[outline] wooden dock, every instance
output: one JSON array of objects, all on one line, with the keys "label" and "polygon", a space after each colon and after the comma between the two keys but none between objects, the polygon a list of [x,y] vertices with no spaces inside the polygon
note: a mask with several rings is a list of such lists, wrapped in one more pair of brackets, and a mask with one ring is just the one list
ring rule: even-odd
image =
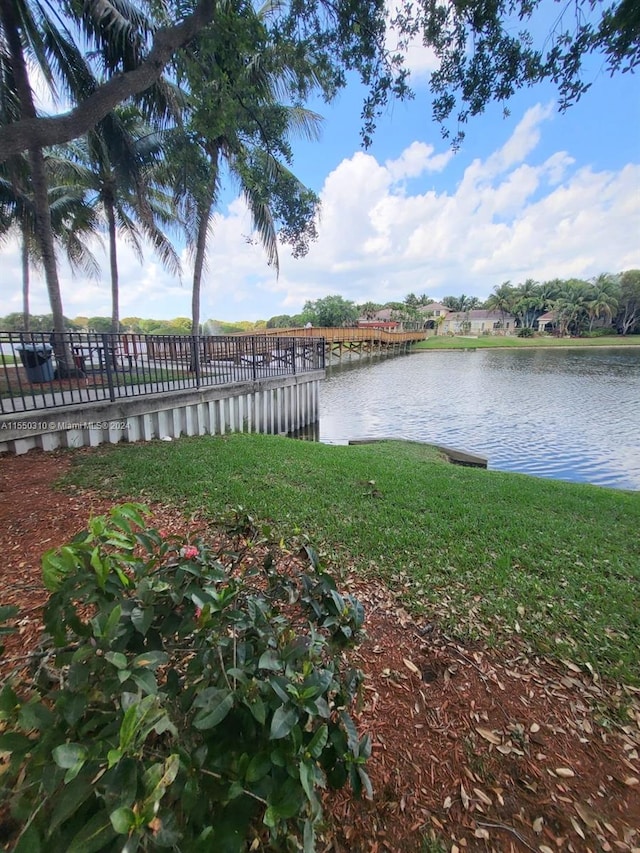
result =
[{"label": "wooden dock", "polygon": [[425,331],[390,331],[374,328],[345,327],[345,328],[323,327],[276,329],[261,330],[261,334],[280,337],[324,338],[326,355],[338,359],[354,356],[390,355],[408,351],[412,344],[425,339],[426,335]]}]

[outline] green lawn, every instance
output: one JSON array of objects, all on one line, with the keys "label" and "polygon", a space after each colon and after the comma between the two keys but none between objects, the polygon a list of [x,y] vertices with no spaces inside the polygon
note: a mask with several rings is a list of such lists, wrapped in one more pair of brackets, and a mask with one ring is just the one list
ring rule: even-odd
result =
[{"label": "green lawn", "polygon": [[202,511],[214,521],[235,507],[270,525],[275,536],[308,538],[337,568],[352,565],[367,575],[380,577],[404,597],[408,605],[434,617],[459,636],[482,636],[495,643],[518,632],[536,651],[590,664],[604,675],[640,684],[640,494],[455,466],[442,461],[432,447],[395,441],[361,446],[331,446],[270,436],[234,435],[101,448],[92,453],[74,456],[72,482],[107,490],[110,495],[168,502],[189,512]]},{"label": "green lawn", "polygon": [[556,338],[547,336],[531,338],[521,338],[513,336],[498,337],[492,336],[469,337],[457,336],[451,337],[445,335],[429,338],[416,344],[414,349],[454,349],[487,348],[544,347],[585,347],[640,346],[640,335],[588,338]]}]

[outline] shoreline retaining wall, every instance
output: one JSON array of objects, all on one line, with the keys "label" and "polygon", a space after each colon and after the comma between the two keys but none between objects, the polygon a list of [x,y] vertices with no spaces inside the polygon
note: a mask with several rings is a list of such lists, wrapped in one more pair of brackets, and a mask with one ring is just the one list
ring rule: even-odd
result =
[{"label": "shoreline retaining wall", "polygon": [[218,435],[234,432],[248,432],[272,434],[288,433],[315,422],[319,415],[319,384],[326,374],[324,370],[310,372],[224,386],[118,399],[114,402],[87,403],[0,416],[0,453],[22,454],[36,448],[46,451],[104,444],[179,437],[183,435]]}]

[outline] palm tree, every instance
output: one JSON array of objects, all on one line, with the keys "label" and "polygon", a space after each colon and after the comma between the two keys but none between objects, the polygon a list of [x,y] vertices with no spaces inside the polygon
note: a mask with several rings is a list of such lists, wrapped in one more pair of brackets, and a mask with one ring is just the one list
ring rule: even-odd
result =
[{"label": "palm tree", "polygon": [[619,286],[614,277],[603,273],[592,280],[592,284],[587,305],[587,309],[589,318],[589,329],[591,332],[595,320],[603,317],[611,321],[618,308]]},{"label": "palm tree", "polygon": [[362,317],[363,317],[367,320],[371,320],[375,318],[376,314],[381,310],[382,306],[381,304],[372,302],[373,301],[367,301],[359,306],[359,310]]},{"label": "palm tree", "polygon": [[192,306],[192,333],[198,335],[200,324],[200,307],[202,280],[206,265],[206,253],[212,215],[218,200],[221,172],[225,168],[237,181],[252,218],[252,224],[266,253],[268,264],[279,271],[278,240],[277,225],[265,190],[266,178],[271,180],[272,186],[293,187],[293,192],[303,193],[307,190],[283,164],[267,152],[251,151],[230,126],[228,133],[213,140],[206,140],[192,135],[184,137],[171,148],[172,168],[176,171],[175,196],[181,221],[184,225],[189,249],[193,257]]},{"label": "palm tree", "polygon": [[485,303],[485,308],[499,311],[501,315],[503,326],[506,314],[513,314],[513,307],[515,296],[515,288],[511,285],[510,281],[505,281],[500,285],[496,285],[493,292],[487,299]]},{"label": "palm tree", "polygon": [[442,299],[442,304],[446,306],[451,311],[459,313],[465,313],[478,307],[480,303],[479,297],[470,297],[463,293],[459,297],[451,296],[447,296]]},{"label": "palm tree", "polygon": [[618,276],[620,291],[620,302],[618,311],[616,317],[616,321],[620,332],[623,336],[632,331],[640,324],[640,269],[631,269],[623,272]]},{"label": "palm tree", "polygon": [[[80,270],[91,276],[98,276],[98,265],[85,240],[97,234],[97,221],[92,207],[88,205],[82,195],[68,185],[70,163],[52,153],[45,157],[48,176],[49,207],[54,238],[62,247],[73,270]],[[16,233],[20,238],[22,260],[23,328],[28,332],[30,320],[29,301],[30,269],[31,263],[42,267],[40,249],[36,234],[36,223],[35,210],[28,159],[22,156],[0,165],[0,241],[6,240],[10,235]]]},{"label": "palm tree", "polygon": [[300,97],[319,82],[314,65],[300,54],[293,58],[270,44],[264,22],[271,6],[256,12],[247,6],[241,15],[230,9],[220,15],[216,37],[201,40],[192,47],[181,69],[181,80],[190,91],[202,96],[187,111],[187,131],[172,135],[168,151],[169,167],[173,175],[176,200],[194,262],[192,294],[192,334],[199,334],[201,289],[212,213],[218,201],[221,177],[224,169],[237,183],[250,211],[254,228],[266,252],[268,263],[278,271],[278,223],[282,223],[281,238],[294,244],[294,253],[304,254],[308,237],[316,234],[311,222],[318,200],[293,174],[288,167],[291,158],[290,137],[295,131],[313,140],[318,137],[320,116],[297,105],[282,104],[280,96],[295,91]]},{"label": "palm tree", "polygon": [[117,251],[117,237],[122,234],[133,248],[139,260],[142,261],[142,236],[150,242],[166,268],[176,275],[180,275],[180,261],[173,246],[160,226],[175,227],[175,213],[171,205],[171,197],[158,183],[158,158],[161,152],[161,137],[152,133],[134,108],[121,108],[113,112],[82,140],[68,146],[67,150],[75,163],[75,181],[100,211],[107,225],[112,305],[112,332],[117,333],[120,329],[119,306],[119,281]]},{"label": "palm tree", "polygon": [[538,317],[544,312],[545,300],[541,286],[532,279],[527,279],[524,283],[515,288],[512,304],[512,311],[514,315],[520,322],[523,328],[533,328]]},{"label": "palm tree", "polygon": [[576,334],[583,328],[587,315],[587,308],[589,293],[589,284],[581,280],[572,279],[563,282],[557,294],[552,306],[557,315],[558,328],[561,335]]},{"label": "palm tree", "polygon": [[[0,61],[2,78],[0,91],[2,122],[9,123],[21,118],[35,118],[37,114],[32,89],[30,84],[25,50],[36,57],[46,80],[52,80],[52,73],[41,32],[42,19],[37,22],[29,2],[12,2],[8,0],[0,0],[0,24],[2,29],[0,41]],[[30,167],[36,237],[45,274],[54,323],[54,330],[61,334],[64,330],[64,320],[55,254],[51,218],[48,202],[48,186],[43,150],[37,147],[29,150],[28,157]],[[62,364],[71,364],[71,355],[62,350],[60,354]],[[10,165],[15,171],[17,167],[14,159]]]},{"label": "palm tree", "polygon": [[[127,0],[118,3],[117,14],[111,4],[94,3],[77,10],[72,0],[64,4],[64,14],[51,5],[33,0],[0,0],[0,124],[8,125],[26,119],[37,119],[37,113],[28,69],[35,66],[52,91],[60,87],[72,102],[85,98],[98,88],[96,68],[108,75],[135,67],[145,53],[147,36],[152,30],[138,3],[134,5]],[[62,370],[73,365],[71,354],[63,343],[64,319],[56,261],[44,154],[42,148],[35,144],[28,152],[31,174],[35,220],[35,232],[51,305],[59,365]],[[157,87],[144,94],[149,105]],[[153,6],[155,12],[161,15],[162,9],[160,3]],[[77,36],[72,35],[71,28],[75,28]],[[85,55],[84,46],[91,48]]]}]

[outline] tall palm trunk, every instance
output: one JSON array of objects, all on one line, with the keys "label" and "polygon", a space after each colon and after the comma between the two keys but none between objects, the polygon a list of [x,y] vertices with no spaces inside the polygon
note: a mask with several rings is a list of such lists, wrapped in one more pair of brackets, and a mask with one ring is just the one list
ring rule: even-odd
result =
[{"label": "tall palm trunk", "polygon": [[[39,246],[53,318],[55,349],[59,367],[63,372],[73,364],[70,352],[64,341],[64,318],[51,223],[45,162],[42,149],[33,148],[29,150],[36,227],[35,231]],[[0,13],[12,62],[12,69],[19,99],[22,118],[36,118],[36,112],[31,89],[13,0],[0,0]]]},{"label": "tall palm trunk", "polygon": [[58,276],[53,236],[48,199],[48,188],[44,157],[41,149],[33,149],[29,152],[32,171],[32,179],[34,195],[34,204],[36,227],[36,238],[39,244],[53,319],[54,333],[61,335],[65,332],[62,300]]},{"label": "tall palm trunk", "polygon": [[113,200],[109,198],[105,198],[104,203],[108,227],[109,243],[110,276],[111,284],[112,316],[111,321],[113,334],[117,334],[120,330],[119,315],[119,281],[117,257],[117,233]]},{"label": "tall palm trunk", "polygon": [[201,286],[205,260],[209,220],[214,199],[215,181],[209,187],[210,191],[206,200],[201,201],[198,206],[198,225],[192,289],[192,339],[194,343],[192,350],[191,365],[191,370],[199,375],[200,363],[200,355],[199,348],[196,342],[200,331],[200,312]]},{"label": "tall palm trunk", "polygon": [[23,313],[23,324],[25,332],[28,332],[30,328],[30,310],[29,301],[30,279],[29,248],[29,239],[27,233],[26,228],[23,228],[22,237],[22,291]]},{"label": "tall palm trunk", "polygon": [[206,253],[207,237],[209,221],[214,197],[210,196],[208,203],[204,201],[200,208],[199,213],[199,218],[194,266],[192,293],[192,334],[198,334],[200,326],[200,315],[201,285]]}]

